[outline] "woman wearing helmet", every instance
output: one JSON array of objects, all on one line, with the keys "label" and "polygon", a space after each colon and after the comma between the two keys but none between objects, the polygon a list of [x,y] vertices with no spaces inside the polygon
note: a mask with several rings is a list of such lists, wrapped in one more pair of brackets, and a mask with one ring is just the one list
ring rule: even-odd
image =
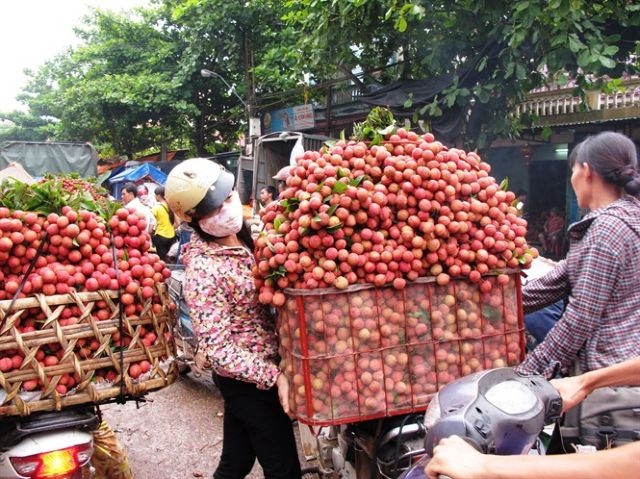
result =
[{"label": "woman wearing helmet", "polygon": [[288,383],[278,366],[278,345],[274,321],[270,318],[268,309],[257,301],[258,295],[252,274],[254,261],[252,236],[244,225],[241,202],[234,187],[234,176],[217,164],[202,157],[183,161],[170,172],[165,187],[165,198],[176,215],[187,221],[194,231],[190,241],[182,247],[181,257],[185,267],[184,294],[199,341],[196,368],[201,369],[207,359],[212,365],[214,381],[224,398],[223,448],[220,460],[213,477],[217,479],[242,478],[249,474],[257,457],[266,478],[286,478],[301,477],[301,472],[291,420],[288,416]]}]

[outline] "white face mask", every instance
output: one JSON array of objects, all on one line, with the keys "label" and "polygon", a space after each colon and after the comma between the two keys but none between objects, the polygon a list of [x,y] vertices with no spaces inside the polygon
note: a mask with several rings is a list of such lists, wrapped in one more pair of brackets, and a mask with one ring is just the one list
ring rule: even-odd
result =
[{"label": "white face mask", "polygon": [[199,221],[200,228],[206,233],[217,238],[223,238],[238,233],[242,227],[243,221],[243,211],[241,202],[238,193],[235,191],[231,193],[231,198],[226,200],[221,207],[217,214]]}]

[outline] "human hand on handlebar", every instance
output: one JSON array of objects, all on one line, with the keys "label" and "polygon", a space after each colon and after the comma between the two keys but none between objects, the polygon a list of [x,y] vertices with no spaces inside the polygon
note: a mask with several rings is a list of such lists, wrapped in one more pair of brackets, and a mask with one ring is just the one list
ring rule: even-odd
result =
[{"label": "human hand on handlebar", "polygon": [[438,479],[446,475],[452,479],[486,479],[485,466],[487,456],[482,454],[461,437],[457,436],[450,436],[440,441],[433,451],[433,456],[425,468],[425,472],[430,479]]},{"label": "human hand on handlebar", "polygon": [[563,402],[563,412],[565,412],[578,404],[584,400],[590,392],[586,384],[585,375],[580,375],[578,376],[566,377],[564,378],[551,380],[550,382],[559,392]]}]

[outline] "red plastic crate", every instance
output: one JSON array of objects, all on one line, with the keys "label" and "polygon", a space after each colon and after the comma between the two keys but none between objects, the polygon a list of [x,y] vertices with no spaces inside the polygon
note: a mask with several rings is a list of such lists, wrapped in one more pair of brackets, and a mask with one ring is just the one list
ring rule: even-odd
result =
[{"label": "red plastic crate", "polygon": [[497,275],[486,278],[494,284],[488,293],[482,293],[477,284],[462,280],[456,280],[445,286],[436,285],[435,278],[421,278],[399,291],[391,287],[377,288],[372,285],[355,285],[345,290],[286,290],[287,302],[278,311],[278,329],[280,334],[282,363],[291,386],[290,402],[296,418],[305,424],[322,426],[349,423],[425,410],[431,398],[441,387],[455,379],[479,370],[496,367],[517,365],[525,356],[525,343],[519,272],[511,272],[507,284],[500,284]]}]

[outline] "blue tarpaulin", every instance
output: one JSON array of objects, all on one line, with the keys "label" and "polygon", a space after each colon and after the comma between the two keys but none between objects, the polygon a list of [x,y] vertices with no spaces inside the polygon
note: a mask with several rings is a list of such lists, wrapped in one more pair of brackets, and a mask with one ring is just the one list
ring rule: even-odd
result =
[{"label": "blue tarpaulin", "polygon": [[122,186],[127,182],[141,183],[142,182],[153,182],[163,186],[166,182],[167,176],[163,171],[148,163],[144,163],[136,167],[123,170],[111,177],[108,181],[112,186],[112,193],[114,197],[119,198]]}]

